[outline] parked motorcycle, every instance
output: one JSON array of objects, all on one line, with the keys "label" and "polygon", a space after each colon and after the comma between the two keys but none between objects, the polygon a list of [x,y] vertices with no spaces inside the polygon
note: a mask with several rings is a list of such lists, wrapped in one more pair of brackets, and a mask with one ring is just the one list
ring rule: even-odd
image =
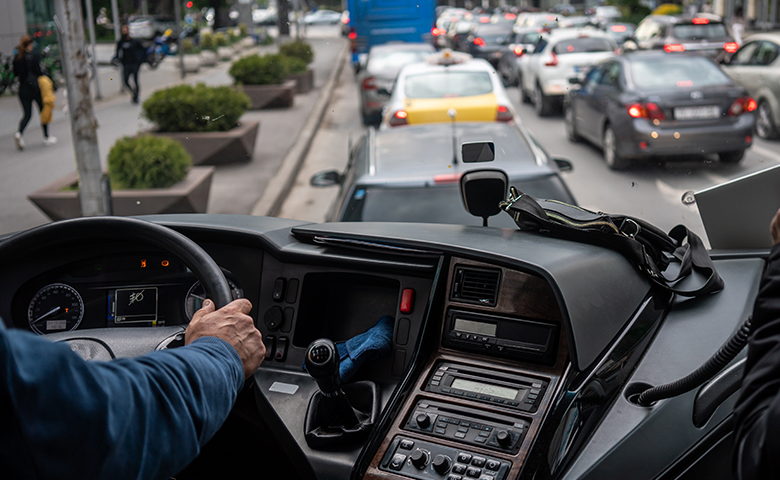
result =
[{"label": "parked motorcycle", "polygon": [[150,69],[156,69],[165,57],[175,53],[176,47],[175,41],[172,38],[172,32],[169,28],[163,35],[157,36],[153,39],[153,43],[147,48],[144,61],[149,64]]}]

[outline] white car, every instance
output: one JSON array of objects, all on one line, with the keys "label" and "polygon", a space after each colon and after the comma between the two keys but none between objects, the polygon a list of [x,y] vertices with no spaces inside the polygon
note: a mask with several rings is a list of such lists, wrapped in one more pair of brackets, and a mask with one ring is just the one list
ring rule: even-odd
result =
[{"label": "white car", "polygon": [[341,20],[341,13],[336,11],[328,10],[318,10],[315,12],[305,15],[303,22],[308,25],[323,24],[337,25]]},{"label": "white car", "polygon": [[584,73],[593,65],[617,54],[617,45],[611,36],[604,32],[589,28],[587,29],[557,29],[540,41],[533,53],[528,55],[524,62],[520,63],[521,75],[521,95],[524,103],[533,102],[538,116],[544,116],[551,114],[554,108],[560,106],[571,85],[568,80]]}]

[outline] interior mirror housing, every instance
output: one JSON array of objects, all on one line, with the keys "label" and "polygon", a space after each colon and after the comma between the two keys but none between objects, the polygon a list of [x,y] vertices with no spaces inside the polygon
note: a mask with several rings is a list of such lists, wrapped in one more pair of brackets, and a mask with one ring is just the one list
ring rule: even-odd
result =
[{"label": "interior mirror housing", "polygon": [[461,148],[462,160],[465,163],[470,163],[489,162],[495,160],[495,146],[493,142],[468,142],[462,144]]},{"label": "interior mirror housing", "polygon": [[501,212],[499,203],[506,199],[509,180],[507,175],[504,171],[496,169],[481,169],[469,171],[463,174],[460,180],[461,195],[465,208],[470,214],[483,219],[483,226],[487,226],[487,219]]},{"label": "interior mirror housing", "polygon": [[310,185],[317,187],[324,187],[336,185],[340,185],[343,181],[343,175],[337,171],[333,170],[319,172],[312,176],[310,180]]},{"label": "interior mirror housing", "polygon": [[573,165],[571,161],[565,158],[561,157],[553,158],[553,160],[556,164],[558,168],[561,172],[568,172],[573,171]]}]

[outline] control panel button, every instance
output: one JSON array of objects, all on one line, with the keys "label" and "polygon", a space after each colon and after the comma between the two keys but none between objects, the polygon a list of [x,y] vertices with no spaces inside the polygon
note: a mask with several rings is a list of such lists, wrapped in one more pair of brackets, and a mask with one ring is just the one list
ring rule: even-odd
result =
[{"label": "control panel button", "polygon": [[273,292],[272,293],[272,297],[275,302],[281,302],[284,297],[285,288],[286,280],[283,278],[277,278],[274,284]]},{"label": "control panel button", "polygon": [[414,441],[407,439],[402,439],[399,445],[399,448],[406,450],[411,450],[414,446]]},{"label": "control panel button", "polygon": [[512,438],[510,434],[505,430],[499,430],[496,434],[496,439],[499,444],[504,447],[509,447],[512,442]]},{"label": "control panel button", "polygon": [[403,454],[398,453],[393,456],[393,457],[388,467],[394,470],[401,470],[405,462],[407,457]]},{"label": "control panel button", "polygon": [[438,473],[442,475],[446,474],[450,469],[452,462],[451,458],[449,456],[438,454],[434,459],[432,463],[433,469]]},{"label": "control panel button", "polygon": [[462,480],[463,477],[461,475],[449,474],[446,480]]},{"label": "control panel button", "polygon": [[500,468],[500,462],[493,460],[488,460],[486,463],[486,468],[487,470],[496,471]]},{"label": "control panel button", "polygon": [[480,476],[478,480],[495,480],[495,477],[492,475],[484,474]]},{"label": "control panel button", "polygon": [[481,474],[481,469],[473,467],[469,467],[467,470],[466,475],[467,477],[478,478]]},{"label": "control panel button", "polygon": [[460,452],[456,460],[460,463],[468,464],[471,462],[472,456],[472,454]]},{"label": "control panel button", "polygon": [[461,474],[465,473],[468,467],[464,464],[456,463],[452,468],[453,473]]},{"label": "control panel button", "polygon": [[276,361],[280,362],[284,362],[286,359],[287,350],[288,346],[288,337],[279,337],[276,343],[276,347],[274,357]]},{"label": "control panel button", "polygon": [[422,429],[426,429],[430,426],[431,422],[430,418],[427,414],[423,413],[417,415],[415,420],[416,420],[417,425]]},{"label": "control panel button", "polygon": [[474,456],[470,464],[476,467],[481,467],[485,466],[486,460],[484,457],[480,457]]},{"label": "control panel button", "polygon": [[410,455],[410,459],[412,464],[419,469],[423,469],[428,464],[429,458],[429,453],[426,451],[418,448]]},{"label": "control panel button", "polygon": [[408,314],[412,313],[414,298],[414,293],[415,293],[413,289],[404,289],[402,293],[401,303],[399,309],[401,313]]},{"label": "control panel button", "polygon": [[278,330],[281,325],[283,321],[283,310],[279,307],[271,307],[265,312],[263,321],[267,329],[272,332]]},{"label": "control panel button", "polygon": [[265,360],[271,359],[275,352],[275,335],[267,335],[263,337],[263,341],[266,349],[265,356]]}]

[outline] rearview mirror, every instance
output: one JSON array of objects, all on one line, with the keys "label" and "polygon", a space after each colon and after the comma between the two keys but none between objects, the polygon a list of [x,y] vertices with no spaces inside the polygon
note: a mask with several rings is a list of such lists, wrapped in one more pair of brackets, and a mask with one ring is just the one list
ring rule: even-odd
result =
[{"label": "rearview mirror", "polygon": [[506,199],[509,180],[507,174],[501,170],[492,169],[470,170],[461,176],[460,183],[461,196],[467,211],[472,215],[483,218],[483,226],[488,226],[487,219],[501,212],[499,203]]},{"label": "rearview mirror", "polygon": [[316,187],[324,187],[342,184],[344,179],[342,175],[338,172],[334,170],[326,171],[319,172],[312,176],[310,180],[310,185]]},{"label": "rearview mirror", "polygon": [[470,142],[466,143],[463,143],[461,148],[462,160],[465,163],[470,163],[489,162],[495,160],[495,147],[493,142]]},{"label": "rearview mirror", "polygon": [[568,172],[573,171],[573,165],[570,160],[560,157],[558,158],[553,158],[553,160],[556,164],[558,168],[561,172]]}]

